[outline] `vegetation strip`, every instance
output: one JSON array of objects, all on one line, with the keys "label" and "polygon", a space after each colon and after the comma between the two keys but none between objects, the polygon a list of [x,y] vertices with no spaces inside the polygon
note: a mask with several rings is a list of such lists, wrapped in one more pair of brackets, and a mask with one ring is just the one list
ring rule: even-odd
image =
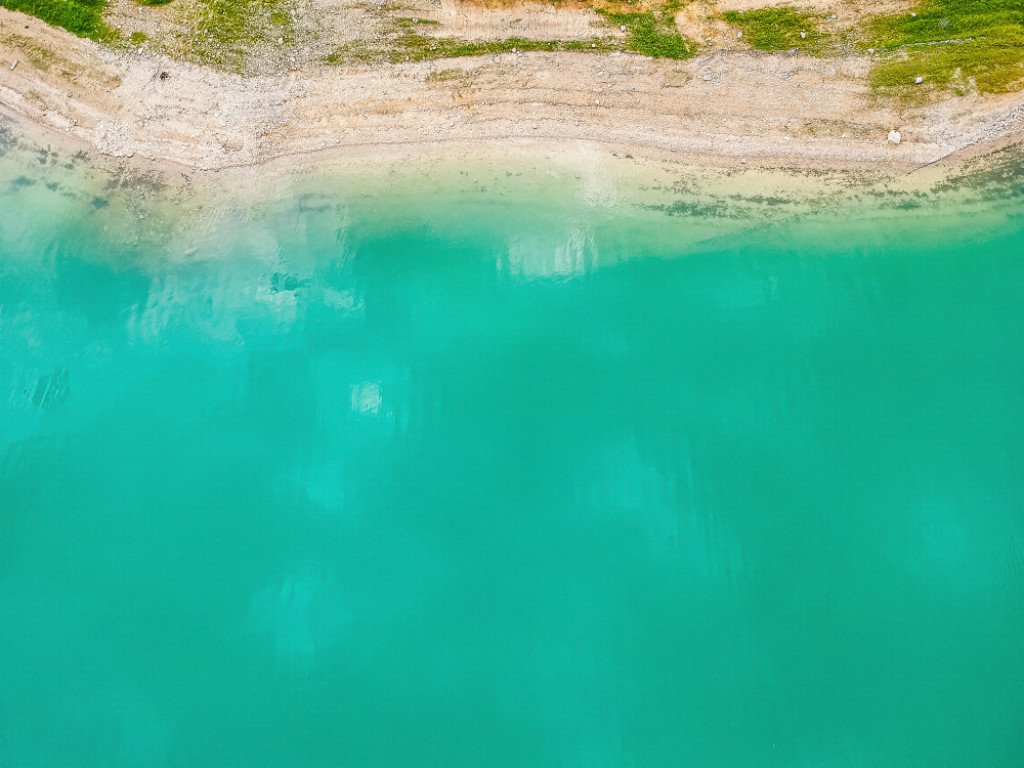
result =
[{"label": "vegetation strip", "polygon": [[874,68],[870,84],[886,93],[914,92],[913,86],[925,85],[924,94],[933,88],[954,90],[961,93],[973,86],[983,93],[998,93],[1016,90],[1024,80],[1024,0],[929,0],[912,13],[875,19],[871,26],[873,48],[886,52],[885,58]]},{"label": "vegetation strip", "polygon": [[60,27],[80,37],[98,40],[109,40],[116,37],[116,31],[107,26],[103,21],[103,11],[106,4],[105,0],[0,0],[0,5],[9,10],[22,12],[37,17],[51,26]]},{"label": "vegetation strip", "polygon": [[797,49],[813,54],[820,53],[824,37],[818,29],[816,19],[808,14],[799,13],[791,7],[760,9],[742,12],[730,11],[722,13],[723,19],[740,28],[750,46],[757,49],[771,51]]}]

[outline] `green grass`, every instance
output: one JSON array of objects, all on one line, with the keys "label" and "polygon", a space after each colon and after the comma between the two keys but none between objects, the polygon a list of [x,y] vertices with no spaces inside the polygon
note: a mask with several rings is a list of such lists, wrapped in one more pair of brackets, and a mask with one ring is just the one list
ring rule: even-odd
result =
[{"label": "green grass", "polygon": [[[812,54],[820,52],[824,36],[819,32],[814,18],[789,7],[758,9],[744,12],[728,11],[722,14],[724,19],[741,30],[747,42],[756,49],[770,51],[799,49]],[[807,36],[802,39],[801,32]]]},{"label": "green grass", "polygon": [[0,5],[12,11],[19,11],[37,17],[50,25],[62,28],[80,37],[98,40],[110,40],[117,37],[117,31],[107,26],[103,21],[102,16],[106,0],[0,0]]},{"label": "green grass", "polygon": [[[928,0],[915,10],[916,17],[906,14],[876,19],[871,26],[871,47],[884,51],[885,55],[872,71],[871,84],[881,92],[913,99],[923,98],[935,90],[953,90],[961,93],[973,86],[981,93],[998,93],[1016,90],[1024,83],[1024,0]],[[913,84],[916,77],[925,78],[921,85]]]},{"label": "green grass", "polygon": [[678,4],[670,2],[665,7],[663,13],[657,15],[651,12],[623,13],[597,9],[609,22],[621,26],[625,26],[628,32],[626,50],[656,58],[687,59],[693,57],[698,49],[696,44],[683,38],[678,32],[672,19],[672,12],[678,8]]},{"label": "green grass", "polygon": [[1019,45],[1024,41],[1024,0],[929,0],[915,10],[916,16],[906,14],[876,19],[872,26],[875,46],[891,49],[910,44],[970,38],[984,38],[988,41]]},{"label": "green grass", "polygon": [[185,56],[201,63],[217,65],[239,71],[243,69],[254,44],[280,36],[287,38],[291,19],[287,12],[288,0],[198,0],[194,14],[190,20],[193,28],[189,36],[189,43]]}]

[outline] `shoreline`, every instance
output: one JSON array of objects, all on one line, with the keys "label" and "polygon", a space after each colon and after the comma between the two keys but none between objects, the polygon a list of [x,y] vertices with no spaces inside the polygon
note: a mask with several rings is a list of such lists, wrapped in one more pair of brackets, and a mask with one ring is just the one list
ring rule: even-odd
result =
[{"label": "shoreline", "polygon": [[[501,54],[352,70],[317,68],[243,77],[149,53],[112,51],[31,18],[0,9],[0,30],[24,27],[0,39],[0,117],[36,142],[84,152],[108,171],[131,167],[188,184],[221,180],[230,183],[260,175],[288,174],[397,156],[407,161],[480,151],[514,155],[541,145],[554,154],[589,152],[666,164],[703,175],[791,174],[808,179],[836,174],[854,184],[893,183],[911,187],[937,182],[1004,148],[1024,142],[1024,95],[956,97],[913,108],[874,101],[857,77],[866,68],[864,57],[819,60],[796,55],[737,52],[674,62],[621,53]],[[888,141],[888,130],[900,130],[904,139],[897,145]],[[39,63],[40,46],[53,53],[49,61]],[[440,72],[453,82],[434,82]]]},{"label": "shoreline", "polygon": [[[25,27],[0,47],[0,103],[7,112],[82,142],[108,158],[141,158],[192,171],[257,166],[277,158],[313,155],[317,150],[398,144],[540,138],[562,141],[596,141],[627,145],[644,152],[712,157],[723,163],[816,164],[830,168],[871,166],[899,172],[934,163],[959,151],[1023,134],[1024,102],[1020,95],[952,98],[918,109],[872,102],[865,85],[854,79],[867,69],[866,56],[824,61],[796,55],[748,53],[711,54],[684,61],[656,60],[633,54],[501,54],[363,69],[314,68],[244,77],[147,53],[113,51],[35,20],[0,9],[0,25]],[[53,51],[48,61],[32,63],[32,51],[20,39]],[[904,139],[898,146],[887,142],[888,130],[900,130]],[[450,83],[430,80],[440,72],[450,74]]]}]

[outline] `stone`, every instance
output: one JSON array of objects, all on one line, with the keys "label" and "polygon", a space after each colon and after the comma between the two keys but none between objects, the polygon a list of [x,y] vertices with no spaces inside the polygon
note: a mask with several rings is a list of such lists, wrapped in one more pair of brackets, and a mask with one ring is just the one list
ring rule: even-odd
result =
[{"label": "stone", "polygon": [[891,130],[888,135],[888,140],[889,142],[897,145],[901,143],[902,137],[900,131],[896,130]]},{"label": "stone", "polygon": [[920,84],[924,82],[924,78],[919,76],[914,78],[914,83],[916,84]]}]

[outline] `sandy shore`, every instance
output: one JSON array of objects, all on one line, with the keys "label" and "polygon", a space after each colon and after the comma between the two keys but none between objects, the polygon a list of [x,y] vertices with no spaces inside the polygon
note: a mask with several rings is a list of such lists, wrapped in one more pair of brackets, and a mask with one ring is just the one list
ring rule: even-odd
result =
[{"label": "sandy shore", "polygon": [[[317,166],[328,153],[350,152],[382,156],[400,147],[545,142],[571,147],[581,143],[604,146],[609,152],[720,167],[790,167],[824,171],[842,169],[891,177],[1017,141],[1024,133],[1024,95],[964,96],[914,108],[875,100],[865,84],[868,57],[829,59],[745,51],[713,52],[688,61],[656,60],[628,53],[515,53],[354,69],[334,68],[312,62],[288,71],[242,76],[142,52],[118,52],[49,27],[34,19],[0,9],[0,111],[24,130],[43,132],[48,141],[65,141],[104,157],[152,164],[187,175],[233,168],[252,168],[282,161]],[[901,131],[899,145],[887,140],[891,130]]]}]

